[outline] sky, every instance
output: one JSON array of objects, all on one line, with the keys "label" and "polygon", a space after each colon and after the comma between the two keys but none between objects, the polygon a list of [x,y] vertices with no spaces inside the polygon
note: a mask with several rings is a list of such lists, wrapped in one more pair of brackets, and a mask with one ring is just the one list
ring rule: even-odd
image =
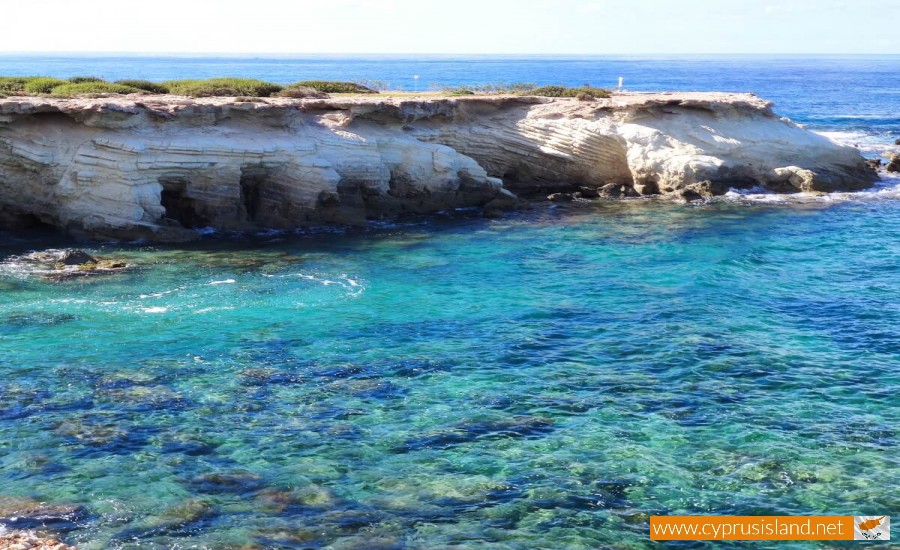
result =
[{"label": "sky", "polygon": [[865,53],[900,54],[900,33],[890,27],[900,20],[900,3],[896,0],[568,0],[263,0],[151,0],[133,3],[121,0],[33,0],[4,3],[0,53],[29,52],[239,53],[449,53],[474,54],[658,54],[709,53]]}]

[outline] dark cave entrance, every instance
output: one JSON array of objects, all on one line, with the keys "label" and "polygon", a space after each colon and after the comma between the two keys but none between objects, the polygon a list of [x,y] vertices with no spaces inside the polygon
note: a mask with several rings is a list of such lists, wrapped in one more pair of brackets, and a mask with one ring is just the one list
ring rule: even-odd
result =
[{"label": "dark cave entrance", "polygon": [[209,220],[200,214],[196,208],[196,200],[186,195],[188,181],[180,178],[160,179],[162,187],[161,196],[161,204],[165,210],[164,218],[172,220],[186,228],[203,227],[209,225]]},{"label": "dark cave entrance", "polygon": [[246,221],[253,222],[257,221],[261,213],[262,191],[263,186],[269,175],[267,169],[261,166],[244,166],[241,171],[240,184],[240,203],[243,208]]}]

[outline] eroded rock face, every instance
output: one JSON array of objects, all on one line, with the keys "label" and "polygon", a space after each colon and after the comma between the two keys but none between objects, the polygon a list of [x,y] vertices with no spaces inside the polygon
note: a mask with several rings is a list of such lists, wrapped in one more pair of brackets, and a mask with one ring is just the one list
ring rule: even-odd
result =
[{"label": "eroded rock face", "polygon": [[189,100],[166,95],[92,99],[7,98],[0,103],[0,224],[13,227],[37,221],[96,238],[148,238],[165,242],[197,238],[193,228],[210,226],[227,230],[286,228],[325,223],[360,224],[368,219],[460,207],[516,204],[513,194],[573,192],[584,186],[606,196],[667,194],[680,197],[690,185],[711,182],[710,188],[762,185],[776,191],[853,190],[869,186],[875,176],[855,149],[838,145],[773,115],[767,103],[749,94],[631,94],[590,102],[567,99],[512,97],[441,99],[356,98],[344,100],[271,98],[255,103],[216,98]]}]

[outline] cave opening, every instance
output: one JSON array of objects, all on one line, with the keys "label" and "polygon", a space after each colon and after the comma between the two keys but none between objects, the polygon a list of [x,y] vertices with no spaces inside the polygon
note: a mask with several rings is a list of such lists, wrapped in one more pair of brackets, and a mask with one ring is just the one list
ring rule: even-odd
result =
[{"label": "cave opening", "polygon": [[197,211],[195,200],[187,195],[187,181],[180,178],[159,180],[162,186],[161,197],[161,204],[165,211],[164,218],[172,220],[186,228],[203,227],[209,225],[209,220]]},{"label": "cave opening", "polygon": [[261,166],[245,166],[241,168],[240,187],[240,202],[243,209],[246,221],[253,222],[257,221],[261,212],[261,207],[262,189],[265,182],[269,175],[268,170]]}]

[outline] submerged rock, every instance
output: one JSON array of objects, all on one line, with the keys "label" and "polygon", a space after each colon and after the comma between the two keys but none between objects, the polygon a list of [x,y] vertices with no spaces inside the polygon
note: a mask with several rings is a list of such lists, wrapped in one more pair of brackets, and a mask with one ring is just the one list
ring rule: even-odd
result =
[{"label": "submerged rock", "polygon": [[189,483],[192,488],[200,492],[212,494],[222,493],[243,494],[252,493],[258,491],[262,486],[261,476],[245,471],[235,471],[233,472],[218,472],[199,475],[192,479]]},{"label": "submerged rock", "polygon": [[159,515],[148,519],[119,533],[115,538],[119,540],[137,540],[154,537],[170,536],[189,536],[201,528],[203,524],[215,516],[215,507],[207,501],[198,499],[192,499],[177,504],[166,509]]},{"label": "submerged rock", "polygon": [[271,368],[250,368],[241,370],[237,374],[244,383],[251,386],[292,384],[301,383],[306,379],[303,375],[295,372],[287,372]]},{"label": "submerged rock", "polygon": [[187,408],[190,404],[180,393],[161,385],[146,386],[142,385],[102,388],[97,391],[98,399],[129,406],[141,410],[156,410],[160,409],[175,410]]},{"label": "submerged rock", "polygon": [[333,509],[339,505],[341,501],[329,488],[318,485],[312,484],[304,487],[285,490],[272,488],[261,491],[256,497],[265,507],[274,509],[280,513],[286,509],[292,507],[319,509]]},{"label": "submerged rock", "polygon": [[0,525],[18,529],[51,528],[61,530],[67,530],[73,528],[75,523],[85,516],[85,507],[76,504],[50,503],[27,498],[15,497],[0,497]]},{"label": "submerged rock", "polygon": [[394,452],[401,453],[426,449],[444,449],[464,443],[482,439],[518,438],[549,433],[553,428],[553,421],[547,418],[531,416],[520,416],[508,419],[491,420],[467,423],[460,423],[426,435],[409,439],[402,444],[394,448]]}]

